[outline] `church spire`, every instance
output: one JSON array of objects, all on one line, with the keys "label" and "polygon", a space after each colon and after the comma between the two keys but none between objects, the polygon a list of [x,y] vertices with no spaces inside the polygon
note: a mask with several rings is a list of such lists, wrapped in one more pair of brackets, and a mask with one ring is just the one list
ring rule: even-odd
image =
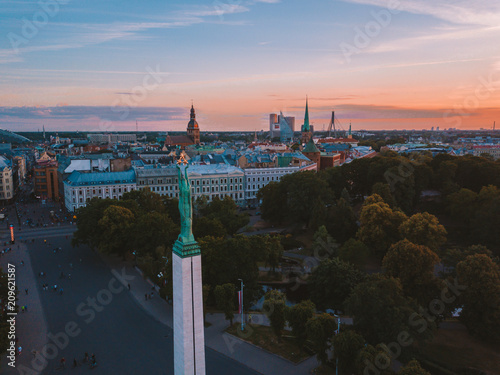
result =
[{"label": "church spire", "polygon": [[308,99],[306,95],[306,104],[305,115],[303,129],[304,132],[309,132],[310,130],[309,118],[308,103]]},{"label": "church spire", "polygon": [[196,118],[195,111],[193,103],[191,108],[190,115],[190,119],[194,120]]}]

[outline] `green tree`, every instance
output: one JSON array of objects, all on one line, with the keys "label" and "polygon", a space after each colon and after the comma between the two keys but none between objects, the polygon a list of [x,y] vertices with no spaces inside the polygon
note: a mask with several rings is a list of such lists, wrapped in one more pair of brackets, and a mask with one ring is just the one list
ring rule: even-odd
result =
[{"label": "green tree", "polygon": [[227,232],[225,228],[218,218],[214,218],[202,217],[200,218],[195,218],[193,222],[193,233],[196,239],[202,238],[206,236],[221,237],[225,237]]},{"label": "green tree", "polygon": [[500,226],[500,190],[495,186],[490,185],[482,187],[478,195],[477,204],[477,209],[471,224],[471,230],[474,240],[492,246],[492,248],[497,249],[497,255],[500,255],[500,251],[498,249],[500,245],[500,237],[498,234],[498,229]]},{"label": "green tree", "polygon": [[276,223],[282,223],[287,217],[287,205],[286,188],[285,184],[281,182],[271,182],[258,191],[257,198],[262,201],[261,206],[261,215],[264,220]]},{"label": "green tree", "polygon": [[276,273],[276,268],[279,264],[281,258],[283,254],[283,247],[280,240],[279,236],[264,236],[265,245],[267,250],[267,258],[266,260],[272,269],[273,273]]},{"label": "green tree", "polygon": [[436,252],[446,241],[446,237],[447,233],[444,227],[441,225],[436,217],[426,212],[414,214],[409,219],[402,223],[399,229],[402,237],[407,239],[415,244],[424,245]]},{"label": "green tree", "polygon": [[253,240],[246,236],[237,235],[236,237],[226,239],[222,238],[206,237],[199,240],[203,265],[202,270],[203,283],[210,285],[213,289],[218,285],[229,283],[234,283],[239,279],[243,279],[245,283],[245,290],[244,297],[246,306],[252,301],[259,298],[261,288],[257,282],[259,274],[258,263],[259,259],[254,255],[252,247]]},{"label": "green tree", "polygon": [[279,340],[281,340],[281,334],[286,322],[285,316],[286,302],[286,297],[283,293],[276,290],[272,290],[266,293],[264,302],[263,306],[263,310],[270,322],[271,327],[273,331]]},{"label": "green tree", "polygon": [[416,192],[415,187],[415,179],[414,172],[415,168],[412,163],[406,160],[406,162],[397,167],[395,166],[388,169],[388,175],[396,176],[394,180],[391,183],[391,191],[398,207],[402,209],[405,213],[409,213],[414,208]]},{"label": "green tree", "polygon": [[329,234],[325,226],[320,226],[313,236],[313,242],[312,246],[313,256],[317,259],[324,259],[336,256],[338,251],[338,245],[335,241]]},{"label": "green tree", "polygon": [[311,221],[312,210],[315,201],[319,199],[326,204],[330,203],[331,192],[326,182],[319,177],[315,172],[309,171],[283,176],[282,180],[287,188],[287,200],[286,202],[287,210],[293,222],[307,224]]},{"label": "green tree", "polygon": [[417,245],[405,239],[391,246],[383,260],[382,264],[386,275],[397,278],[401,281],[402,288],[406,296],[413,297],[423,306],[427,306],[438,292],[437,284],[437,280],[434,274],[435,265],[439,263],[439,258],[434,252],[424,245]]},{"label": "green tree", "polygon": [[472,245],[464,250],[456,247],[447,249],[443,258],[443,263],[447,269],[445,275],[447,276],[456,277],[456,267],[458,263],[465,260],[468,256],[473,255],[480,254],[484,254],[494,260],[497,264],[499,263],[498,258],[494,257],[493,253],[486,246],[480,245]]},{"label": "green tree", "polygon": [[393,375],[394,373],[390,370],[391,366],[391,358],[380,344],[375,347],[371,345],[367,345],[360,350],[357,357],[355,361],[356,374],[374,373],[382,375]]},{"label": "green tree", "polygon": [[465,289],[459,299],[463,305],[460,319],[471,333],[489,341],[496,342],[500,342],[500,269],[498,265],[494,263],[490,257],[485,254],[471,255],[457,265],[458,282],[465,287]]},{"label": "green tree", "polygon": [[365,280],[366,274],[362,273],[355,267],[348,263],[344,262],[337,258],[328,259],[320,263],[313,272],[309,279],[309,287],[311,299],[319,309],[324,310],[329,308],[336,309],[343,309],[344,302],[356,285]]},{"label": "green tree", "polygon": [[353,210],[349,203],[343,198],[339,198],[335,203],[331,204],[327,211],[326,222],[325,224],[328,230],[337,241],[344,242],[355,235],[358,229],[357,220]]},{"label": "green tree", "polygon": [[476,205],[477,194],[471,190],[462,188],[458,191],[449,195],[446,200],[447,206],[448,211],[452,217],[458,221],[466,224],[470,224],[470,221],[474,214]]},{"label": "green tree", "polygon": [[353,374],[356,370],[356,360],[361,349],[364,348],[365,342],[364,338],[359,334],[352,330],[345,330],[336,334],[333,339],[334,359],[338,360],[339,373],[344,374]]},{"label": "green tree", "polygon": [[132,239],[130,244],[133,245],[135,250],[139,250],[140,253],[152,253],[158,246],[162,246],[170,248],[172,247],[180,231],[179,226],[173,222],[171,218],[167,214],[153,211],[153,212],[139,216],[135,221],[135,224],[129,228],[130,232],[128,238]]},{"label": "green tree", "polygon": [[236,288],[235,288],[234,284],[228,283],[216,286],[214,291],[216,302],[217,308],[223,311],[225,315],[225,319],[230,321],[230,326],[234,325],[233,324],[234,312],[235,307],[234,306]]},{"label": "green tree", "polygon": [[376,194],[380,196],[383,200],[386,203],[392,208],[396,208],[396,202],[393,196],[392,195],[391,190],[389,184],[380,182],[378,182],[373,185],[372,190],[372,194]]},{"label": "green tree", "polygon": [[[367,198],[367,202],[362,207],[359,220],[360,220],[361,226],[357,234],[358,238],[375,251],[375,254],[382,258],[385,254],[390,245],[400,240],[399,226],[407,219],[406,215],[400,211],[393,211],[388,204],[384,203],[377,194]],[[374,203],[370,202],[374,200],[381,200]]]},{"label": "green tree", "polygon": [[308,320],[306,324],[307,335],[312,344],[313,348],[316,353],[318,360],[325,365],[328,359],[326,351],[330,348],[330,341],[337,327],[335,319],[329,314],[324,313]]},{"label": "green tree", "polygon": [[407,332],[417,339],[424,339],[430,337],[434,328],[434,324],[425,320],[422,316],[415,312],[415,307],[408,298],[404,296],[401,284],[398,279],[373,276],[372,278],[357,285],[352,291],[345,304],[348,313],[354,317],[354,328],[365,337],[368,342],[374,344],[382,342],[391,342],[402,332]]},{"label": "green tree", "polygon": [[114,205],[112,205],[105,209],[102,218],[98,221],[98,225],[101,230],[106,233],[106,240],[100,240],[98,250],[104,253],[110,253],[124,256],[128,251],[132,250],[130,247],[132,238],[130,234],[134,225],[135,218],[133,213],[129,209]]},{"label": "green tree", "polygon": [[202,215],[211,219],[218,219],[225,229],[228,235],[233,235],[241,228],[249,223],[249,217],[247,213],[239,214],[237,210],[237,205],[231,197],[225,196],[222,200],[216,197],[203,209],[201,211]]},{"label": "green tree", "polygon": [[78,209],[76,213],[77,219],[77,231],[73,234],[72,245],[77,246],[81,244],[86,244],[93,249],[97,249],[99,246],[103,238],[105,238],[106,228],[96,225],[103,216],[104,212],[109,206],[118,204],[116,201],[109,199],[102,199],[94,198],[87,202],[86,206]]},{"label": "green tree", "polygon": [[369,254],[369,248],[362,242],[353,238],[351,238],[342,245],[339,250],[339,258],[343,261],[351,264],[359,268],[366,264]]},{"label": "green tree", "polygon": [[299,347],[301,351],[307,339],[307,332],[306,327],[307,321],[313,317],[315,313],[316,309],[314,303],[309,300],[304,300],[292,307],[286,309],[286,319],[292,329],[292,333],[296,339]]},{"label": "green tree", "polygon": [[400,375],[431,375],[431,374],[422,368],[417,360],[413,359],[407,364],[399,370],[397,374]]},{"label": "green tree", "polygon": [[137,209],[135,210],[130,207],[126,207],[133,211],[137,215],[155,212],[161,213],[165,213],[165,207],[163,202],[161,196],[157,194],[150,191],[148,187],[145,189],[133,190],[133,191],[124,193],[122,199],[123,202],[130,201],[134,201],[137,205]]}]

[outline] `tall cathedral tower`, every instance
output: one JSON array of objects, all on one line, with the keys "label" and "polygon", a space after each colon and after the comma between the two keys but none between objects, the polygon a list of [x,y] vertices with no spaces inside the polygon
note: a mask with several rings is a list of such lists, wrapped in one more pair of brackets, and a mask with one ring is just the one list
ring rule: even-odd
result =
[{"label": "tall cathedral tower", "polygon": [[187,127],[187,136],[192,139],[195,145],[196,144],[200,144],[200,131],[199,126],[196,120],[195,110],[193,105],[192,104],[190,116],[190,120]]},{"label": "tall cathedral tower", "polygon": [[306,97],[306,103],[305,114],[304,123],[301,130],[301,141],[303,144],[307,144],[312,137],[312,131],[309,122],[308,100]]}]

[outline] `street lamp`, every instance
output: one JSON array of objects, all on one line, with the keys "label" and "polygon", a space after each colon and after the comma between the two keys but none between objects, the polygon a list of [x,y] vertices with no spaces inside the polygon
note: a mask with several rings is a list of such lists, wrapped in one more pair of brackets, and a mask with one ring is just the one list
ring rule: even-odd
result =
[{"label": "street lamp", "polygon": [[[332,315],[337,318],[338,325],[337,334],[341,333],[340,332],[340,317],[338,315],[334,314]],[[338,375],[338,357],[337,355],[336,364],[336,375]],[[334,350],[335,352],[335,347]]]},{"label": "street lamp", "polygon": [[243,321],[244,316],[243,311],[244,311],[243,298],[243,292],[244,286],[242,278],[237,280],[241,282],[241,331],[245,330],[244,329],[244,319]]}]

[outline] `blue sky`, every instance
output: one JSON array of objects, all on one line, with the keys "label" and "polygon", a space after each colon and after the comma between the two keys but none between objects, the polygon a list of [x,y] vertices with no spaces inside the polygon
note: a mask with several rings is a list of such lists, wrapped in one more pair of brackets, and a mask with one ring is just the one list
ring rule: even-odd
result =
[{"label": "blue sky", "polygon": [[500,72],[500,3],[483,0],[404,0],[357,0],[333,1],[317,0],[115,1],[74,0],[0,1],[0,127],[13,130],[66,129],[93,131],[135,129],[136,119],[142,130],[180,130],[186,127],[191,99],[195,105],[202,130],[267,130],[268,114],[281,111],[297,117],[297,125],[302,123],[305,97],[309,95],[311,118],[317,129],[328,123],[332,109],[345,125],[351,120],[355,129],[455,127],[462,128],[486,127],[499,120]]}]

